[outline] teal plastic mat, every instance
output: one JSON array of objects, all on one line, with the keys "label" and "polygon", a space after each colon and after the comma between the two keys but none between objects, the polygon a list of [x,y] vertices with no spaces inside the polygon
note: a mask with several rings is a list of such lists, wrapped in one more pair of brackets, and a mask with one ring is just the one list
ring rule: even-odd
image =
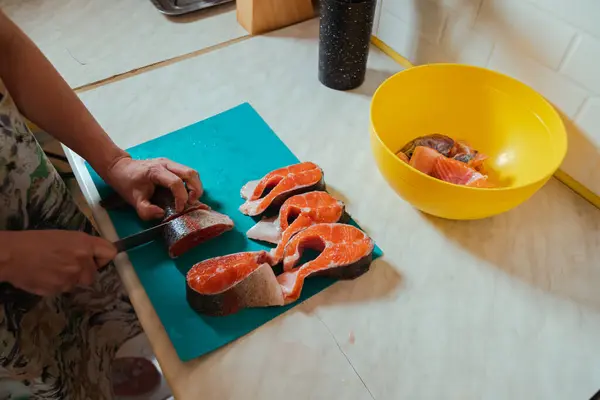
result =
[{"label": "teal plastic mat", "polygon": [[[326,278],[311,278],[305,282],[301,299],[297,303],[284,307],[243,310],[236,314],[224,317],[199,316],[189,307],[185,299],[186,287],[185,274],[196,263],[212,257],[245,251],[268,250],[267,246],[247,239],[245,233],[257,221],[240,213],[238,208],[243,202],[240,196],[240,189],[247,181],[260,178],[270,171],[299,161],[249,104],[243,104],[228,111],[127,150],[137,159],[165,157],[199,170],[206,192],[201,200],[216,210],[231,217],[235,224],[235,229],[192,250],[176,260],[169,259],[163,243],[155,242],[128,252],[131,262],[181,360],[186,361],[196,358],[214,350],[246,334],[331,285],[336,281]],[[138,232],[151,226],[138,219],[133,210],[109,212],[111,219],[120,237]],[[109,194],[110,190],[92,169],[88,167],[102,198]],[[376,247],[375,258],[381,255],[380,249]]]}]

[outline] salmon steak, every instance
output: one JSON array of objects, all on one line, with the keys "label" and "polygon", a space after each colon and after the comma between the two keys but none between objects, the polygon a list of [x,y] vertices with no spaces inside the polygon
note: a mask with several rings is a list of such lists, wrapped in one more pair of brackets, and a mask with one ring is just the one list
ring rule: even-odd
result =
[{"label": "salmon steak", "polygon": [[247,236],[252,239],[265,241],[277,244],[277,247],[270,252],[272,266],[281,262],[285,246],[296,233],[312,225],[320,223],[335,223],[349,218],[345,212],[344,203],[338,200],[326,192],[315,191],[302,194],[291,197],[283,204],[277,217],[263,220],[258,223],[248,231]]},{"label": "salmon steak", "polygon": [[[325,276],[343,280],[355,279],[368,271],[373,258],[374,241],[359,229],[353,226],[339,223],[313,225],[301,231],[292,237],[285,247],[283,254],[283,273],[276,278],[281,286],[285,305],[297,301],[300,296],[305,279],[314,276]],[[307,249],[311,249],[321,252],[316,258],[301,265],[297,266],[302,256],[302,252]]]},{"label": "salmon steak", "polygon": [[234,225],[233,221],[227,216],[210,209],[193,209],[195,210],[189,211],[175,219],[170,220],[169,224],[164,227],[163,236],[167,246],[170,258],[176,258],[198,245],[233,229]]},{"label": "salmon steak", "polygon": [[251,216],[257,216],[262,214],[270,208],[278,208],[290,197],[298,194],[316,190],[321,191],[325,190],[324,176],[323,172],[319,166],[311,162],[304,162],[275,170],[269,173],[259,180],[249,182],[241,188],[241,197],[247,201],[240,206],[240,210],[243,214]]},{"label": "salmon steak", "polygon": [[198,263],[191,268],[186,277],[187,285],[186,298],[192,309],[201,314],[215,316],[222,316],[235,313],[244,308],[276,306],[284,305],[282,290],[269,263],[269,255],[266,251],[238,253],[214,258]]}]

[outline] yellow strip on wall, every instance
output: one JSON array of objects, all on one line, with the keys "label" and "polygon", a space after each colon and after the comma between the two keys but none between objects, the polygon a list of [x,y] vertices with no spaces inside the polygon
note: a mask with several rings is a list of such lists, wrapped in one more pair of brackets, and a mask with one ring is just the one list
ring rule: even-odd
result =
[{"label": "yellow strip on wall", "polygon": [[[554,175],[554,177],[597,208],[600,208],[600,196],[593,192],[564,171],[559,169]],[[409,60],[402,56],[378,38],[374,36],[371,37],[371,42],[384,53],[405,68],[410,68],[414,66]]]},{"label": "yellow strip on wall", "polygon": [[406,68],[410,68],[414,66],[409,60],[402,56],[378,38],[374,36],[371,37],[371,42],[382,51],[391,58],[395,61],[402,66]]},{"label": "yellow strip on wall", "polygon": [[600,196],[597,195],[589,189],[562,170],[559,169],[553,176],[593,205],[598,208],[600,208]]}]

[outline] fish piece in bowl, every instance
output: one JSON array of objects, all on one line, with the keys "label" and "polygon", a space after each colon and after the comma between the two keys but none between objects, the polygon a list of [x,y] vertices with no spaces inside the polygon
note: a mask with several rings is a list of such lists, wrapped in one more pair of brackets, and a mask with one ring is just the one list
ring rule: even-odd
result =
[{"label": "fish piece in bowl", "polygon": [[434,149],[445,156],[449,158],[451,152],[455,145],[455,140],[445,135],[437,134],[432,134],[430,135],[422,136],[415,139],[405,145],[405,146],[399,151],[407,155],[406,156],[410,159],[417,147],[421,146],[424,147],[428,147]]},{"label": "fish piece in bowl", "polygon": [[475,187],[486,188],[494,187],[488,181],[488,177],[470,167],[466,163],[450,158],[441,157],[436,160],[431,176],[450,183]]},{"label": "fish piece in bowl", "polygon": [[407,144],[396,154],[398,158],[406,162],[414,168],[425,174],[449,183],[480,188],[492,188],[498,186],[491,182],[486,174],[484,163],[488,157],[474,148],[464,141],[456,140],[444,135],[434,134],[417,138]]},{"label": "fish piece in bowl", "polygon": [[409,161],[409,165],[418,170],[430,176],[434,168],[435,163],[437,159],[444,156],[436,150],[432,148],[423,146],[417,146],[414,151]]}]

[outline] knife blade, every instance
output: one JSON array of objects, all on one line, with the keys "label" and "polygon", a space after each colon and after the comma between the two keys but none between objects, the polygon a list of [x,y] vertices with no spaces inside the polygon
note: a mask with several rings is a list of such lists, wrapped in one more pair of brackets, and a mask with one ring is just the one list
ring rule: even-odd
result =
[{"label": "knife blade", "polygon": [[153,241],[159,237],[162,233],[164,227],[172,221],[168,221],[160,224],[153,227],[140,232],[129,236],[112,243],[116,248],[118,253],[125,252],[131,250],[135,248]]}]

